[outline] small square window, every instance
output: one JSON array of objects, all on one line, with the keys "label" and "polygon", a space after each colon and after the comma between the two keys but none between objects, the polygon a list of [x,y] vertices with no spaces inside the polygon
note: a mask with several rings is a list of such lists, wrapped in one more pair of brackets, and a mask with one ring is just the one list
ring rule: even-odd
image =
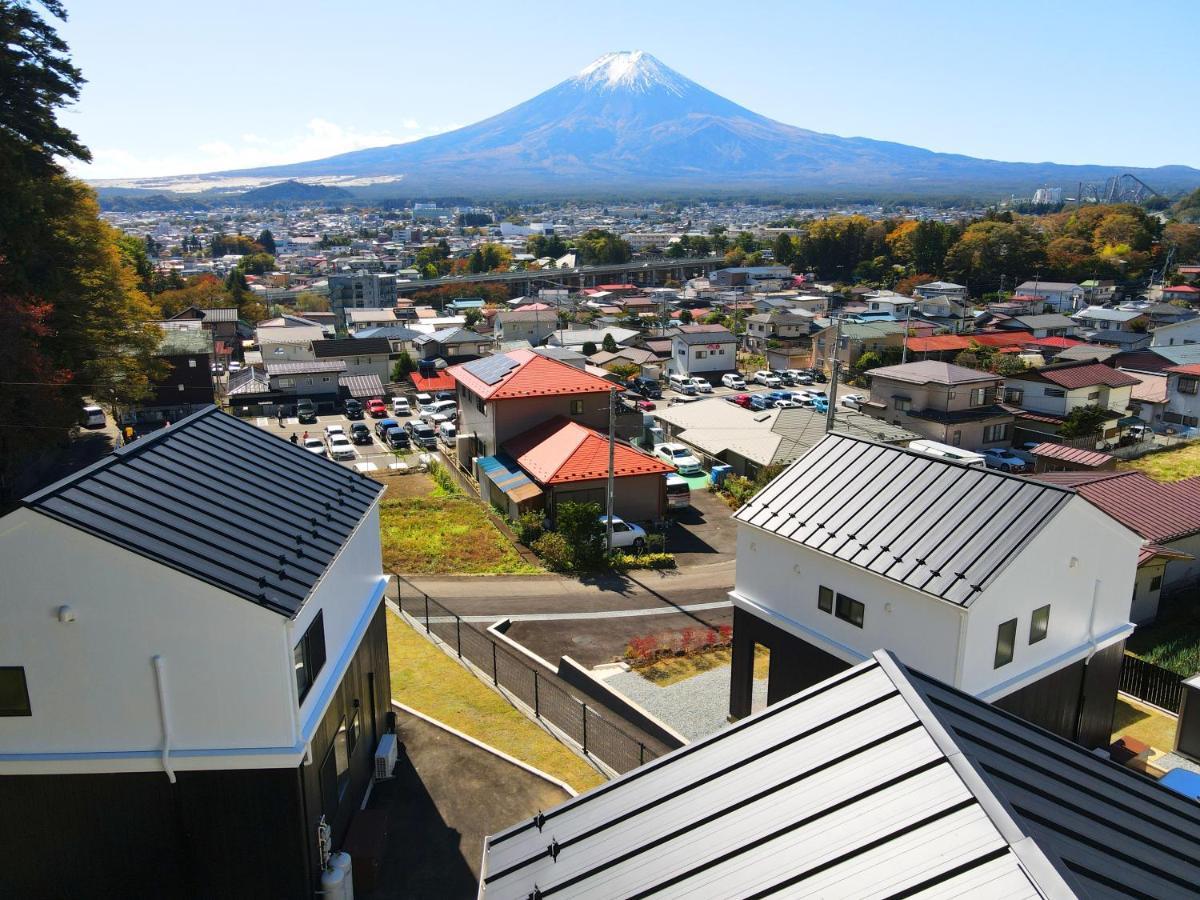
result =
[{"label": "small square window", "polygon": [[581,415],[584,410],[584,401],[581,399],[572,399],[570,403],[570,411],[572,415]]},{"label": "small square window", "polygon": [[827,613],[832,613],[833,609],[833,590],[824,586],[820,586],[818,593],[818,607],[820,611]]},{"label": "small square window", "polygon": [[1149,591],[1156,591],[1160,590],[1162,582],[1162,574],[1153,577],[1150,583]]},{"label": "small square window", "polygon": [[31,710],[24,667],[0,667],[0,717],[24,717],[31,716]]},{"label": "small square window", "polygon": [[1029,643],[1033,644],[1043,640],[1047,636],[1050,611],[1050,606],[1046,605],[1037,609],[1032,613],[1029,636]]},{"label": "small square window", "polygon": [[862,603],[839,593],[836,598],[836,616],[859,628],[863,627],[865,607]]},{"label": "small square window", "polygon": [[994,668],[999,668],[1012,662],[1014,655],[1017,619],[1012,619],[999,624],[997,637],[994,661]]},{"label": "small square window", "polygon": [[195,359],[193,358],[189,358],[188,363],[190,368],[195,368],[197,364]]}]

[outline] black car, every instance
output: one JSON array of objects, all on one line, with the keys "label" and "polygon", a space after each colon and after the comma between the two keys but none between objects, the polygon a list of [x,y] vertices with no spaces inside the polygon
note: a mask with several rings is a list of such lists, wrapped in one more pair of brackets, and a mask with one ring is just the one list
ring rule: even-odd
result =
[{"label": "black car", "polygon": [[661,399],[662,395],[661,386],[657,380],[646,377],[639,376],[634,378],[629,379],[626,386],[630,391],[641,394],[650,399]]},{"label": "black car", "polygon": [[457,401],[456,393],[453,391],[439,391],[434,394],[435,401]]},{"label": "black car", "polygon": [[387,446],[391,449],[408,449],[410,446],[410,437],[404,427],[397,426],[389,429],[385,432],[384,440]]},{"label": "black car", "polygon": [[300,424],[309,424],[316,423],[317,419],[317,408],[314,402],[309,399],[301,399],[297,405],[297,417]]},{"label": "black car", "polygon": [[354,420],[360,420],[364,418],[364,411],[362,403],[356,399],[351,398],[344,401],[344,412],[347,419]]},{"label": "black car", "polygon": [[410,420],[404,426],[411,438],[413,444],[429,449],[437,449],[436,433],[433,428],[426,423],[418,420]]},{"label": "black car", "polygon": [[357,445],[370,445],[372,442],[371,432],[369,426],[361,422],[356,422],[350,426],[349,435],[353,443]]}]

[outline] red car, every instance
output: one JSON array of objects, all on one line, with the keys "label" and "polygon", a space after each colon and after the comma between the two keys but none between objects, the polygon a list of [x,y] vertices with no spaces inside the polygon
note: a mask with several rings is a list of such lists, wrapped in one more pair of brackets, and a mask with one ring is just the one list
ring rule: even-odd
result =
[{"label": "red car", "polygon": [[366,405],[368,413],[375,418],[383,418],[387,413],[387,408],[384,402],[381,398],[373,398],[368,401]]},{"label": "red car", "polygon": [[725,399],[743,408],[750,408],[751,404],[751,395],[747,394],[739,394],[741,395],[730,396]]}]

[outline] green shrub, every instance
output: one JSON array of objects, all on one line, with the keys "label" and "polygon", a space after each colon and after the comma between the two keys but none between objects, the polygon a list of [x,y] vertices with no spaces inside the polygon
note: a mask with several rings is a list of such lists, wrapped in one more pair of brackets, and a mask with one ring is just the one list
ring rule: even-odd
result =
[{"label": "green shrub", "polygon": [[666,535],[659,533],[648,533],[646,539],[646,551],[660,552],[665,549]]},{"label": "green shrub", "polygon": [[526,546],[532,546],[544,533],[542,512],[534,510],[530,510],[521,514],[514,524],[518,540]]},{"label": "green shrub", "polygon": [[619,571],[626,571],[632,569],[676,569],[676,561],[673,554],[660,552],[650,552],[639,554],[616,552],[610,558],[610,563],[613,569]]},{"label": "green shrub", "polygon": [[567,571],[571,569],[572,559],[571,548],[565,539],[560,534],[553,532],[545,532],[529,546],[550,568],[559,571]]},{"label": "green shrub", "polygon": [[598,567],[602,564],[605,550],[605,525],[600,519],[601,511],[598,503],[559,503],[555,511],[556,531],[562,536],[570,550],[572,563],[577,569],[586,570]]},{"label": "green shrub", "polygon": [[457,482],[442,464],[432,459],[428,468],[430,476],[438,487],[438,496],[451,497],[461,495],[461,490]]}]

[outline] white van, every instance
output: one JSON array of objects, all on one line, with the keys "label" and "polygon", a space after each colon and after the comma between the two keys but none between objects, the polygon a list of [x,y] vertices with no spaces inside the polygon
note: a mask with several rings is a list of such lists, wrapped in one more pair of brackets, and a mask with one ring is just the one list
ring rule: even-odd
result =
[{"label": "white van", "polygon": [[969,466],[985,467],[986,463],[985,457],[978,453],[954,446],[929,440],[914,440],[908,445],[910,449],[926,455],[959,462]]},{"label": "white van", "polygon": [[439,441],[447,448],[452,449],[455,447],[457,433],[455,424],[448,421],[443,421],[438,426],[437,432]]},{"label": "white van", "polygon": [[678,474],[670,473],[664,476],[666,481],[666,496],[668,509],[690,508],[690,487],[688,481]]},{"label": "white van", "polygon": [[448,400],[442,401],[434,401],[429,404],[420,407],[420,418],[424,421],[432,425],[436,416],[443,416],[448,420],[452,421],[456,419],[457,415],[457,405],[454,401]]},{"label": "white van", "polygon": [[670,388],[680,393],[687,395],[696,395],[697,389],[691,378],[685,375],[678,373],[671,373],[668,378],[668,383]]},{"label": "white van", "polygon": [[106,417],[102,408],[96,405],[87,405],[82,408],[80,423],[84,428],[103,428],[106,424]]}]

